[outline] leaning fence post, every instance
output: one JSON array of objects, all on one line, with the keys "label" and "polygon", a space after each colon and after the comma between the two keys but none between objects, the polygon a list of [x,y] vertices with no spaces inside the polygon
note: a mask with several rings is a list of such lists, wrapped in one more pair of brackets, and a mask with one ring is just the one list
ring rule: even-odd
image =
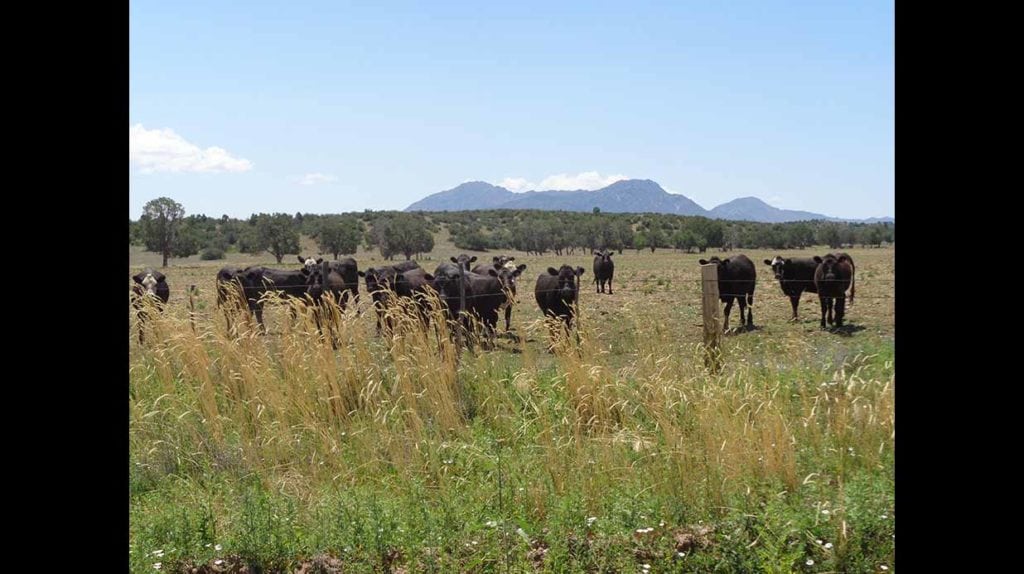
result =
[{"label": "leaning fence post", "polygon": [[721,365],[721,351],[720,344],[722,336],[722,321],[719,302],[718,267],[714,264],[701,265],[702,279],[702,304],[704,333],[705,365],[713,372],[719,372]]},{"label": "leaning fence post", "polygon": [[189,306],[189,315],[191,327],[194,333],[196,333],[195,313],[194,294],[196,290],[196,285],[190,284],[188,288]]}]

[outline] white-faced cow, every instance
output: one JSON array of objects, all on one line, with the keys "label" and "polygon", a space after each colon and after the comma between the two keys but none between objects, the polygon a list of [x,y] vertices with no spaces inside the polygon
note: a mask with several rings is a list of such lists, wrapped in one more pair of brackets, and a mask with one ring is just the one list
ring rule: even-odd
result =
[{"label": "white-faced cow", "polygon": [[[846,290],[852,288],[854,273],[854,265],[849,255],[842,253],[837,256],[830,253],[823,257],[813,257],[818,264],[815,272],[814,279],[819,297],[821,308],[820,328],[825,328],[827,323],[842,328],[845,312]],[[851,289],[851,303],[853,299],[853,293]]]},{"label": "white-faced cow", "polygon": [[770,260],[765,258],[764,263],[772,268],[774,276],[778,281],[784,294],[790,298],[792,309],[792,316],[791,321],[798,321],[798,307],[802,292],[817,293],[817,288],[814,281],[814,277],[818,264],[814,258],[784,258],[779,255]]},{"label": "white-faced cow", "polygon": [[147,307],[155,307],[157,311],[162,311],[169,299],[170,292],[165,275],[158,271],[147,269],[131,277],[133,281],[131,294],[132,306],[136,315],[139,331],[139,342],[143,344],[144,336],[144,324],[149,317]]},{"label": "white-faced cow", "polygon": [[608,290],[608,294],[613,294],[612,289],[612,281],[614,273],[614,263],[612,259],[613,252],[606,249],[599,251],[593,251],[595,257],[593,265],[594,277],[594,282],[597,287],[597,292],[604,293],[605,285],[607,282]]},{"label": "white-faced cow", "polygon": [[730,313],[734,300],[739,301],[740,311],[740,325],[753,329],[752,308],[756,279],[756,271],[754,263],[742,253],[733,257],[722,259],[714,255],[710,260],[699,259],[701,265],[713,264],[717,266],[717,274],[720,299],[725,304],[724,315],[724,329],[728,331]]}]

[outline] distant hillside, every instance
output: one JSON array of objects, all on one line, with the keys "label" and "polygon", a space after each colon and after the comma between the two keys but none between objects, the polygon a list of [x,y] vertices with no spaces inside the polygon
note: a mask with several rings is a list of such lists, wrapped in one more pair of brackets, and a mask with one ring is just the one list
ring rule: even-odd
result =
[{"label": "distant hillside", "polygon": [[710,213],[712,217],[720,219],[774,223],[831,219],[826,215],[809,212],[792,210],[787,210],[776,208],[755,197],[744,197],[727,202],[712,209]]},{"label": "distant hillside", "polygon": [[[410,205],[405,211],[458,211],[492,209],[528,209],[588,212],[597,207],[603,212],[616,213],[660,213],[708,217],[720,219],[777,223],[806,220],[838,220],[838,218],[810,212],[778,209],[755,197],[745,197],[722,204],[709,211],[684,195],[668,193],[656,182],[649,180],[630,179],[618,181],[598,190],[512,192],[502,187],[479,181],[464,183],[452,189],[430,195]],[[895,221],[890,217],[865,219],[865,222]]]}]

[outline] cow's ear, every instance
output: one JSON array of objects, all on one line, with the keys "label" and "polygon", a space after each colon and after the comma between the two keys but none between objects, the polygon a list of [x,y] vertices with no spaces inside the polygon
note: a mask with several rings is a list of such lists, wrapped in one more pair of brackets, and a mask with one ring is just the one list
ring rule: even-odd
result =
[{"label": "cow's ear", "polygon": [[494,269],[488,269],[488,273],[489,275],[494,277],[498,277],[498,274],[496,270]]},{"label": "cow's ear", "polygon": [[162,283],[166,282],[166,276],[163,274],[159,272],[154,271],[153,274],[156,279],[158,283]]},{"label": "cow's ear", "polygon": [[300,263],[305,264],[305,259],[300,255],[298,255],[297,258]]},{"label": "cow's ear", "polygon": [[707,260],[703,259],[699,259],[699,264],[702,265],[707,265],[709,262]]},{"label": "cow's ear", "polygon": [[552,267],[548,267],[547,271],[549,275],[557,276],[559,274],[558,270]]},{"label": "cow's ear", "polygon": [[458,261],[456,257],[452,256],[453,257],[450,257],[451,262],[458,264]]},{"label": "cow's ear", "polygon": [[592,252],[593,255],[599,256],[603,255],[601,253],[595,250],[595,251]]},{"label": "cow's ear", "polygon": [[472,256],[469,260],[470,263],[477,261],[477,256]]},{"label": "cow's ear", "polygon": [[132,278],[134,282],[141,284],[142,282],[143,277],[143,273],[135,274]]},{"label": "cow's ear", "polygon": [[507,261],[511,261],[515,260],[515,257],[513,256],[507,258]]},{"label": "cow's ear", "polygon": [[424,276],[427,281],[434,281],[435,277],[432,275],[428,273],[425,273]]},{"label": "cow's ear", "polygon": [[766,265],[771,266],[772,266],[772,261],[768,259],[764,259],[763,261]]},{"label": "cow's ear", "polygon": [[582,275],[585,273],[585,269],[582,267],[577,267],[575,271],[575,273],[577,276],[581,276]]},{"label": "cow's ear", "polygon": [[500,259],[498,256],[494,256],[492,259],[492,261],[497,267],[499,264]]},{"label": "cow's ear", "polygon": [[526,270],[527,266],[526,264],[521,264],[516,267],[516,271],[517,273],[521,273]]},{"label": "cow's ear", "polygon": [[318,264],[322,264],[324,260],[321,256],[320,258],[317,258],[316,263]]},{"label": "cow's ear", "polygon": [[611,252],[609,252],[605,254],[606,256],[610,258],[615,253]]},{"label": "cow's ear", "polygon": [[823,261],[821,257],[819,256],[814,256],[813,259],[815,262],[820,264]]},{"label": "cow's ear", "polygon": [[728,264],[729,260],[728,258],[721,260],[721,264],[723,265]]}]

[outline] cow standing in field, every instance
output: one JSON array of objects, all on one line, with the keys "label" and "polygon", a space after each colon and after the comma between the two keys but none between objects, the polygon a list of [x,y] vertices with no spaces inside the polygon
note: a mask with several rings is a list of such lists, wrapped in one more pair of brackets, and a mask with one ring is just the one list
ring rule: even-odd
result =
[{"label": "cow standing in field", "polygon": [[[753,328],[752,309],[754,293],[756,282],[756,269],[754,263],[742,253],[734,257],[722,259],[714,255],[710,260],[700,259],[699,263],[703,265],[712,264],[716,265],[720,300],[726,304],[724,311],[724,329],[728,332],[730,312],[735,299],[739,302],[740,310],[740,323],[741,327]],[[743,315],[746,310],[746,319]]]},{"label": "cow standing in field", "polygon": [[814,281],[815,273],[819,263],[813,258],[784,258],[777,256],[771,260],[765,259],[764,263],[772,268],[774,276],[779,282],[783,293],[790,298],[793,314],[790,322],[798,321],[798,306],[802,292],[817,293],[817,287]]},{"label": "cow standing in field", "polygon": [[[826,328],[826,319],[828,324],[842,327],[845,311],[846,290],[851,287],[854,275],[854,268],[852,260],[847,254],[841,253],[838,257],[832,254],[827,254],[824,258],[815,256],[814,260],[818,263],[815,273],[814,280],[819,297],[821,308],[820,328]],[[854,296],[851,290],[851,303]]]},{"label": "cow standing in field", "polygon": [[563,265],[558,269],[550,267],[538,277],[535,289],[536,300],[543,314],[548,317],[558,318],[562,320],[567,331],[571,330],[573,320],[576,314],[579,290],[579,281],[585,270],[581,267],[573,268],[567,265]]},{"label": "cow standing in field", "polygon": [[613,253],[605,249],[599,252],[594,250],[593,254],[595,255],[593,267],[594,275],[594,282],[597,286],[597,292],[604,293],[605,284],[607,281],[608,290],[608,294],[613,294],[612,289],[612,282],[614,271],[614,263],[612,260]]},{"label": "cow standing in field", "polygon": [[433,280],[433,276],[421,268],[416,261],[406,261],[395,265],[376,268],[372,267],[364,271],[358,271],[358,275],[365,278],[366,287],[377,315],[377,331],[380,332],[382,319],[386,319],[386,311],[390,304],[389,298],[392,294],[397,297],[412,297],[416,294],[422,309],[425,287]]},{"label": "cow standing in field", "polygon": [[473,268],[472,272],[481,275],[488,275],[491,269],[496,272],[503,289],[507,293],[500,305],[504,310],[506,325],[506,331],[510,331],[510,321],[512,313],[512,307],[516,300],[518,278],[527,267],[525,264],[516,265],[512,262],[514,257],[494,257],[492,265],[481,264]]},{"label": "cow standing in field", "polygon": [[148,269],[133,276],[132,293],[132,306],[136,314],[139,331],[139,344],[144,343],[144,324],[149,317],[148,306],[153,306],[158,311],[162,311],[169,299],[170,292],[165,275],[158,271]]},{"label": "cow standing in field", "polygon": [[258,288],[253,280],[261,274],[263,268],[259,266],[251,266],[244,268],[236,266],[225,266],[218,271],[215,281],[217,290],[216,305],[224,311],[228,329],[232,329],[232,314],[233,310],[247,309],[249,316],[255,315],[259,325],[263,327],[263,309],[258,297]]}]

